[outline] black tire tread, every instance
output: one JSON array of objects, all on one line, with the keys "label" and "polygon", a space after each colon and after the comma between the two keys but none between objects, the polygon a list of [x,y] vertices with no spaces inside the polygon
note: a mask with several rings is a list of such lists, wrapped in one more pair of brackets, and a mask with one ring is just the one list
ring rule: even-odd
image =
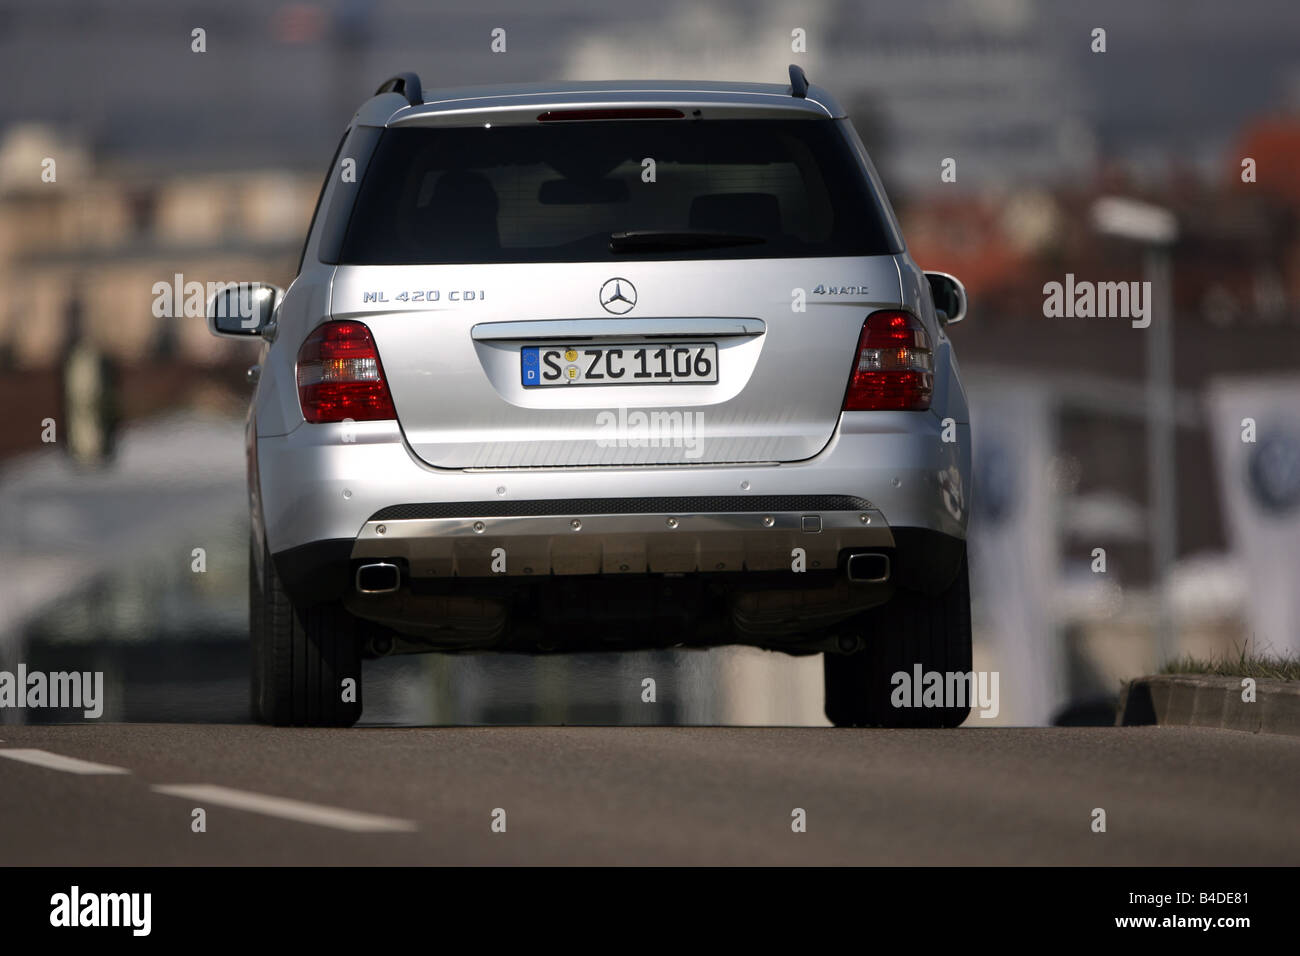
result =
[{"label": "black tire tread", "polygon": [[972,671],[972,652],[968,569],[964,556],[957,575],[947,591],[936,597],[899,589],[888,603],[865,614],[861,620],[864,648],[854,655],[824,654],[824,674],[826,695],[825,714],[835,726],[921,727],[957,727],[969,716],[970,706],[930,708],[894,708],[890,700],[894,687],[890,677],[899,670],[911,673],[914,664],[921,663],[923,671],[964,672]]},{"label": "black tire tread", "polygon": [[[281,585],[270,556],[264,551],[260,576],[250,558],[250,615],[252,716],[255,721],[280,726],[313,726],[346,727],[355,724],[362,712],[359,639],[355,619],[338,604],[320,604],[296,609]],[[349,676],[356,681],[356,702],[342,701],[342,681]]]}]

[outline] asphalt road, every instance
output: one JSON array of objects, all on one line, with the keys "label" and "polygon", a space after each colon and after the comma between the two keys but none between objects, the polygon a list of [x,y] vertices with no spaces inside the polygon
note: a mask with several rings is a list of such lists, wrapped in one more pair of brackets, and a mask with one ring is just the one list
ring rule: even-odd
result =
[{"label": "asphalt road", "polygon": [[[1165,728],[1074,728],[875,731],[814,728],[361,728],[345,731],[271,729],[248,726],[97,725],[0,727],[0,841],[0,864],[621,864],[1300,864],[1300,740],[1220,731]],[[1106,810],[1106,833],[1092,832],[1093,808]],[[793,809],[806,810],[806,833],[792,832]],[[206,812],[206,832],[192,832],[193,809]],[[493,813],[505,810],[505,832],[492,832]]]}]

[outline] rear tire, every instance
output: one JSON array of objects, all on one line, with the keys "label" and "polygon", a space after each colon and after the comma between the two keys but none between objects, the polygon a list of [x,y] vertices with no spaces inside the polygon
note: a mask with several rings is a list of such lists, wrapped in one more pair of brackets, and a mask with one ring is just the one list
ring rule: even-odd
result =
[{"label": "rear tire", "polygon": [[250,552],[250,575],[251,711],[254,722],[283,726],[349,727],[356,723],[362,712],[361,658],[356,620],[338,604],[320,604],[296,609],[281,585],[269,554],[264,549],[261,574]]},{"label": "rear tire", "polygon": [[824,654],[825,714],[835,726],[926,727],[958,727],[970,713],[970,700],[960,707],[895,707],[891,700],[897,686],[891,679],[900,670],[911,678],[918,663],[923,673],[932,671],[969,673],[972,669],[972,654],[968,570],[964,556],[956,576],[945,592],[935,597],[900,589],[889,602],[864,614],[860,621],[864,648],[852,655]]}]

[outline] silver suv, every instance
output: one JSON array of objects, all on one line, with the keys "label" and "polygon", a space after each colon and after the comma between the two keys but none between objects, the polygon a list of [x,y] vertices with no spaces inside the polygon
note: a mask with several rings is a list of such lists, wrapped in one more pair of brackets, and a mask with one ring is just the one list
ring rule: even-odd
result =
[{"label": "silver suv", "polygon": [[414,73],[391,78],[357,111],[330,164],[295,280],[287,290],[250,282],[221,291],[209,303],[209,325],[216,335],[262,337],[259,381],[247,421],[253,718],[273,724],[352,725],[361,714],[361,660],[391,653],[608,650],[744,644],[796,654],[824,653],[826,714],[835,725],[956,726],[968,715],[960,700],[919,708],[895,697],[896,674],[970,672],[971,652],[965,536],[970,500],[970,419],[947,329],[967,310],[960,282],[915,266],[864,146],[837,103],[792,65],[789,85],[626,81],[452,90],[425,95]]}]

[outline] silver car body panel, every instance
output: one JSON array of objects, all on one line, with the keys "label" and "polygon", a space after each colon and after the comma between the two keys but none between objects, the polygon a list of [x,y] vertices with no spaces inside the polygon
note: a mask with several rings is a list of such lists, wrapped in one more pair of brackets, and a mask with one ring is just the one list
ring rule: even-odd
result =
[{"label": "silver car body panel", "polygon": [[[803,460],[826,446],[838,420],[858,335],[868,312],[900,305],[899,272],[891,256],[847,259],[744,260],[571,263],[411,266],[339,266],[333,283],[331,316],[365,322],[375,338],[398,415],[410,446],[427,464],[449,468],[509,467]],[[637,289],[637,303],[627,322],[648,319],[674,334],[674,343],[706,340],[717,345],[717,383],[525,388],[520,379],[520,349],[525,339],[487,340],[472,334],[475,327],[495,322],[529,320],[556,322],[552,343],[580,347],[592,334],[583,322],[608,320],[597,295],[614,270]],[[626,420],[629,411],[653,412],[668,409],[684,411],[687,434],[649,446],[614,437],[609,419]],[[694,317],[701,315],[760,318],[764,330],[747,335],[709,336]],[[818,296],[811,291],[820,283],[850,284],[868,289],[865,295]],[[437,305],[395,303],[396,296],[421,292],[440,295]],[[796,288],[807,298],[806,312],[791,308]],[[368,295],[386,302],[366,303]]]},{"label": "silver car body panel", "polygon": [[[942,441],[942,420],[928,412],[846,412],[827,447],[812,459],[788,464],[501,470],[475,471],[436,469],[422,462],[407,445],[395,421],[304,426],[287,435],[257,439],[262,505],[268,541],[274,553],[325,539],[357,539],[371,518],[383,509],[401,503],[521,501],[624,497],[842,494],[863,497],[871,503],[876,529],[882,526],[925,528],[964,539],[969,510],[970,443],[968,422],[955,424],[955,442]],[[577,506],[563,520],[587,517]],[[874,535],[864,537],[863,545],[880,543]],[[751,511],[738,505],[732,511]]]}]

